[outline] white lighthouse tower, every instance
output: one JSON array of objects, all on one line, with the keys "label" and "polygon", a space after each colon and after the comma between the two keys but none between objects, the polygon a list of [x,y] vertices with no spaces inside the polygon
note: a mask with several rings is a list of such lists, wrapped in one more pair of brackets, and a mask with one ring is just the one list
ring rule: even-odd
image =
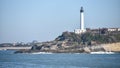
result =
[{"label": "white lighthouse tower", "polygon": [[84,12],[83,7],[81,7],[80,12],[80,29],[75,29],[75,31],[73,31],[77,34],[80,34],[86,32],[86,29],[84,29]]}]

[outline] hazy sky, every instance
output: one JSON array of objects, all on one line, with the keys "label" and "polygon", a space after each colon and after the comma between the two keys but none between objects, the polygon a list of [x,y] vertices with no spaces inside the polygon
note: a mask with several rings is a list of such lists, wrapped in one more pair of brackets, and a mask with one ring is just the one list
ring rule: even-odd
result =
[{"label": "hazy sky", "polygon": [[0,0],[0,43],[11,42],[30,42],[34,40],[37,40],[41,42],[44,41],[48,41],[53,40],[58,36],[62,34],[62,32],[67,31],[74,31],[75,28],[79,28],[80,16],[80,7],[82,6],[84,7],[85,21],[85,26],[86,28],[90,28],[115,27],[120,27],[120,0]]}]

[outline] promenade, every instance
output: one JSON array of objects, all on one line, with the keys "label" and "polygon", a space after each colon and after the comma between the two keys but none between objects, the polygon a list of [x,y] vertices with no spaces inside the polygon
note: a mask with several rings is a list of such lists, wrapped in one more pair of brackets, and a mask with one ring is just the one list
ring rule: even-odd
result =
[{"label": "promenade", "polygon": [[31,47],[0,47],[0,50],[18,50],[27,49],[31,49]]}]

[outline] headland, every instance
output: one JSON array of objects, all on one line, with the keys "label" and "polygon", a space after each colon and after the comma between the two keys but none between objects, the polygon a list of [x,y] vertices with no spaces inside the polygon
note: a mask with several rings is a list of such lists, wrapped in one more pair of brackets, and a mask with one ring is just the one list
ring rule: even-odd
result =
[{"label": "headland", "polygon": [[84,53],[99,52],[99,51],[106,52],[112,52],[119,53],[120,51],[120,31],[108,31],[108,29],[102,28],[104,29],[90,30],[86,31],[86,32],[81,34],[77,34],[73,32],[66,32],[68,31],[61,33],[63,34],[59,36],[52,41],[43,42],[39,42],[32,45],[30,46],[32,46],[31,49],[27,50],[21,50],[14,52],[17,53],[27,53],[42,52],[60,53]]}]

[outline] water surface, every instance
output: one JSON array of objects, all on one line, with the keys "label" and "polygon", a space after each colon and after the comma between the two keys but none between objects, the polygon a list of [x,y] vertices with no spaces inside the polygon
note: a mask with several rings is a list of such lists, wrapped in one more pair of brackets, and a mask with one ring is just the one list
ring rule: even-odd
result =
[{"label": "water surface", "polygon": [[102,55],[98,54],[63,54],[65,53],[61,54],[16,54],[12,53],[15,51],[7,50],[9,51],[0,51],[0,68],[120,68],[120,54],[100,54]]}]

